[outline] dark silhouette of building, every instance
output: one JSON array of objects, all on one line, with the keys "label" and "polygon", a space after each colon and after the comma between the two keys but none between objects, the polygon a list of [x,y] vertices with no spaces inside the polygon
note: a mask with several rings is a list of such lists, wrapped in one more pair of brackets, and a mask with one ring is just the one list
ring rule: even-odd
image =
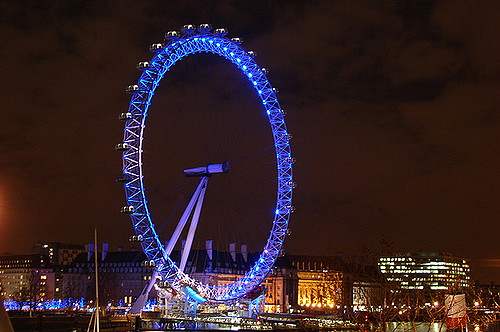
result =
[{"label": "dark silhouette of building", "polygon": [[85,252],[85,245],[68,244],[56,242],[46,242],[44,243],[38,243],[34,245],[31,249],[31,253],[42,254],[46,255],[49,259],[52,264],[57,265],[67,265],[71,263],[76,257],[80,253]]}]

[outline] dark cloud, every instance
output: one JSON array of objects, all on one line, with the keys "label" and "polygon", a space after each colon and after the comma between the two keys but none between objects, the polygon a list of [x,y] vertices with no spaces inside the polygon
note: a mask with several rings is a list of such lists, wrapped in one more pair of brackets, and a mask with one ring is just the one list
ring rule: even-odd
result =
[{"label": "dark cloud", "polygon": [[271,2],[195,1],[181,2],[145,1],[39,1],[31,2],[5,1],[0,4],[0,87],[3,95],[0,116],[0,223],[2,251],[24,251],[37,240],[88,242],[92,237],[92,228],[97,222],[113,245],[124,243],[130,234],[128,220],[115,213],[123,201],[121,188],[113,183],[114,176],[120,172],[120,159],[111,149],[121,136],[122,125],[115,116],[127,107],[128,99],[123,88],[138,78],[134,63],[150,58],[148,44],[162,40],[164,33],[187,23],[207,23],[228,28],[231,36],[243,37],[246,47],[257,51],[260,65],[271,68],[270,79],[280,90],[280,101],[288,111],[287,121],[293,136],[293,151],[298,160],[294,172],[299,186],[294,194],[297,210],[292,221],[293,235],[287,241],[287,249],[311,253],[345,252],[354,255],[365,243],[376,248],[383,238],[391,241],[395,250],[441,250],[472,258],[477,264],[476,276],[499,279],[496,264],[480,264],[480,259],[498,260],[500,253],[496,244],[499,199],[498,156],[499,53],[498,30],[499,5],[494,1],[338,1],[281,1]]}]

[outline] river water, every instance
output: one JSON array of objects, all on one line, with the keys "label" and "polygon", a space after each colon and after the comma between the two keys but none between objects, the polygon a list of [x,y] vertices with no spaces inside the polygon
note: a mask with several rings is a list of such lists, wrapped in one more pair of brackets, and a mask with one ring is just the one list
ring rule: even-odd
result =
[{"label": "river water", "polygon": [[[429,323],[409,322],[391,322],[393,323],[388,323],[386,332],[446,332],[447,330],[445,323],[440,322]],[[500,332],[500,322],[496,322],[483,326],[468,326],[467,329],[468,332]]]}]

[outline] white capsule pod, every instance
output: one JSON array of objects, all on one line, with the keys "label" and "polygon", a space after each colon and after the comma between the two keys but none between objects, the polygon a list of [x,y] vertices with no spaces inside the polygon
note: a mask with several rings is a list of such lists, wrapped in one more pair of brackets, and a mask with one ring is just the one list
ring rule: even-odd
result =
[{"label": "white capsule pod", "polygon": [[121,207],[120,212],[126,214],[131,214],[135,212],[135,210],[134,206],[130,205],[125,206]]},{"label": "white capsule pod", "polygon": [[165,35],[165,39],[168,40],[175,40],[179,38],[180,36],[179,32],[175,31],[168,31]]},{"label": "white capsule pod", "polygon": [[135,84],[134,84],[127,86],[126,91],[128,93],[135,93],[140,91],[139,85]]},{"label": "white capsule pod", "polygon": [[231,38],[231,41],[234,43],[240,45],[238,44],[242,44],[242,42],[243,42],[241,38],[237,37],[233,37],[235,38]]},{"label": "white capsule pod", "polygon": [[164,47],[164,45],[160,43],[155,43],[150,46],[150,51],[155,52],[161,51]]},{"label": "white capsule pod", "polygon": [[203,33],[203,34],[208,33],[212,30],[212,26],[209,24],[200,24],[198,27],[198,32]]},{"label": "white capsule pod", "polygon": [[147,260],[149,261],[144,261],[142,265],[143,267],[148,268],[153,268],[157,265],[156,264],[154,260]]},{"label": "white capsule pod", "polygon": [[214,35],[221,37],[226,36],[228,32],[227,29],[223,28],[218,28],[214,30]]},{"label": "white capsule pod", "polygon": [[122,121],[127,121],[133,118],[133,117],[132,113],[128,112],[123,112],[119,114],[118,119]]},{"label": "white capsule pod", "polygon": [[256,57],[257,55],[258,54],[254,51],[247,51],[247,54],[251,56],[252,57]]},{"label": "white capsule pod", "polygon": [[136,69],[141,70],[142,70],[146,69],[150,67],[150,63],[147,61],[143,61],[138,63],[137,62]]},{"label": "white capsule pod", "polygon": [[134,235],[129,238],[130,243],[131,242],[143,242],[143,236],[141,235]]},{"label": "white capsule pod", "polygon": [[130,145],[128,143],[124,142],[120,142],[115,145],[115,150],[118,151],[126,151],[130,149]]},{"label": "white capsule pod", "polygon": [[196,31],[196,27],[195,25],[187,24],[189,25],[185,25],[181,28],[181,32],[184,34],[191,34]]}]

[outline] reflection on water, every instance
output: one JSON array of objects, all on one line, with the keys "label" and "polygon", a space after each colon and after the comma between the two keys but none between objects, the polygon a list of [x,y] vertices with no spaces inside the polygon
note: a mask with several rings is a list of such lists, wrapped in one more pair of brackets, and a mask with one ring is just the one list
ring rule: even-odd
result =
[{"label": "reflection on water", "polygon": [[[387,324],[387,328],[385,332],[448,332],[445,324],[441,322],[427,323],[429,322],[392,322]],[[493,322],[487,326],[480,327],[478,326],[468,327],[467,330],[469,332],[496,332],[500,331],[500,322]],[[351,330],[342,329],[340,330],[331,330],[331,332],[340,332],[353,331]],[[183,332],[200,332],[193,330],[183,330]],[[143,332],[154,332],[160,330],[153,330],[149,331],[143,330]],[[365,332],[370,332],[370,330],[366,330]]]},{"label": "reflection on water", "polygon": [[[446,324],[439,322],[430,323],[426,322],[392,322],[387,324],[387,328],[386,332],[447,332]],[[496,332],[500,331],[500,322],[492,322],[492,323],[480,326],[479,325],[473,326],[468,326],[466,331],[471,332]]]},{"label": "reflection on water", "polygon": [[447,331],[445,324],[442,322],[435,322],[431,323],[427,322],[392,322],[387,324],[387,332],[442,332]]}]

